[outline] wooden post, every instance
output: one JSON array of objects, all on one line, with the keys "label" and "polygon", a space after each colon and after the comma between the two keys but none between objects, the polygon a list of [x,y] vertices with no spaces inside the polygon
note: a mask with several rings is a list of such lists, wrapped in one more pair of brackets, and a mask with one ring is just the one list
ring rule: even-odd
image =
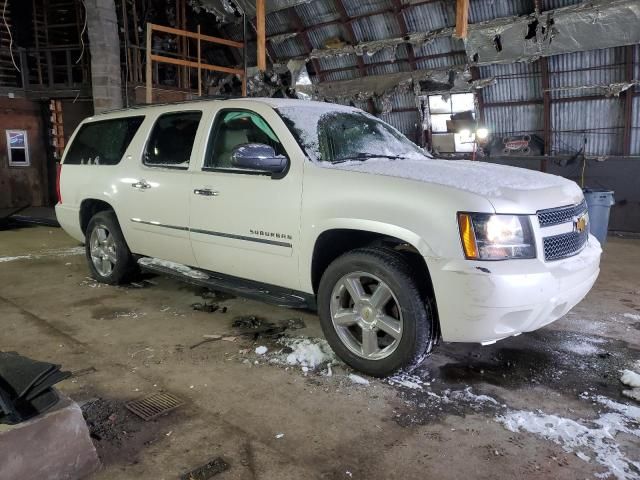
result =
[{"label": "wooden post", "polygon": [[152,62],[151,58],[152,54],[151,50],[152,46],[152,28],[151,24],[147,23],[146,42],[146,103],[148,104],[152,103]]},{"label": "wooden post", "polygon": [[463,39],[467,37],[468,26],[468,22],[469,0],[457,0],[456,9],[456,37]]},{"label": "wooden post", "polygon": [[197,32],[198,36],[197,41],[197,57],[198,67],[197,72],[198,92],[198,96],[201,97],[202,95],[201,64],[201,38],[200,36],[201,32],[201,28],[199,24],[197,26]]},{"label": "wooden post", "polygon": [[266,23],[265,0],[256,0],[256,23],[257,45],[257,66],[259,71],[266,71]]}]

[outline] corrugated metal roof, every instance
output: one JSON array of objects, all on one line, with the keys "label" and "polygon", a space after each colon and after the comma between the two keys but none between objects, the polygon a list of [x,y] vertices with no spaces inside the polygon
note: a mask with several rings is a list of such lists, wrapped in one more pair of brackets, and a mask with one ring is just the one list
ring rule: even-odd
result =
[{"label": "corrugated metal roof", "polygon": [[428,56],[437,55],[454,51],[464,52],[464,46],[461,40],[455,39],[451,37],[440,37],[442,38],[437,38],[425,44],[414,46],[414,52],[416,56]]},{"label": "corrugated metal roof", "polygon": [[267,15],[265,20],[266,28],[266,32],[267,36],[288,32],[294,31],[295,29],[291,22],[291,17],[287,10],[275,12]]},{"label": "corrugated metal roof", "polygon": [[487,127],[493,134],[502,135],[525,134],[536,134],[541,135],[543,130],[543,105],[539,104],[533,104],[529,105],[502,106],[486,107],[484,110],[484,121]]},{"label": "corrugated metal roof", "polygon": [[573,153],[580,150],[586,136],[587,142],[585,151],[587,155],[609,155],[622,154],[622,145],[623,105],[619,98],[601,98],[601,99],[553,103],[551,109],[553,132],[552,141],[554,153]]},{"label": "corrugated metal roof", "polygon": [[496,18],[528,14],[533,12],[533,2],[530,0],[474,0],[470,2],[469,13],[469,23],[476,23],[490,20]]},{"label": "corrugated metal roof", "polygon": [[352,17],[374,13],[384,10],[393,8],[393,2],[389,0],[371,0],[363,1],[343,0],[343,3],[348,16]]},{"label": "corrugated metal roof", "polygon": [[[556,88],[595,85],[607,85],[624,81],[625,75],[625,54],[624,47],[620,47],[567,54],[549,57],[548,61],[550,76],[550,88]],[[579,89],[577,90],[562,90],[552,92],[552,98],[558,98],[575,97],[602,94],[602,89]]]},{"label": "corrugated metal roof", "polygon": [[335,38],[343,39],[347,37],[344,26],[337,24],[330,24],[318,28],[309,30],[307,33],[310,42],[315,49],[320,49],[325,48],[325,42],[330,39]]},{"label": "corrugated metal roof", "polygon": [[480,74],[481,78],[485,78],[496,77],[496,83],[483,89],[482,91],[484,103],[507,102],[533,100],[537,100],[542,99],[542,82],[538,64],[532,63],[514,63],[516,64],[494,65],[480,67]]},{"label": "corrugated metal roof", "polygon": [[428,3],[410,7],[405,9],[403,13],[407,27],[408,32],[423,32],[437,29],[455,25],[455,11],[451,5],[441,1],[438,2]]},{"label": "corrugated metal roof", "polygon": [[315,1],[304,4],[294,7],[304,26],[309,26],[336,20],[340,18],[340,16],[333,2],[329,1]]},{"label": "corrugated metal roof", "polygon": [[401,36],[401,30],[397,19],[394,15],[386,14],[377,15],[359,18],[351,22],[356,41],[361,42],[391,38]]},{"label": "corrugated metal roof", "polygon": [[391,112],[378,115],[379,118],[395,127],[409,138],[415,142],[419,142],[419,136],[421,135],[420,118],[418,111],[413,111]]}]

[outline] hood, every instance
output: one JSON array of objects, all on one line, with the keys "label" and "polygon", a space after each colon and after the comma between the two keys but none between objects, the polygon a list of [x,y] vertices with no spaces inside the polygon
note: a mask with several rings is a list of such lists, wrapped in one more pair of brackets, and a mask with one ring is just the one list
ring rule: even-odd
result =
[{"label": "hood", "polygon": [[491,202],[497,213],[520,213],[533,214],[538,210],[579,203],[583,198],[582,191],[575,182],[558,176],[527,169],[476,161],[425,159],[392,160],[388,159],[370,159],[363,162],[355,161],[332,165],[323,164],[324,167],[400,178],[440,185],[476,194],[485,198]]}]

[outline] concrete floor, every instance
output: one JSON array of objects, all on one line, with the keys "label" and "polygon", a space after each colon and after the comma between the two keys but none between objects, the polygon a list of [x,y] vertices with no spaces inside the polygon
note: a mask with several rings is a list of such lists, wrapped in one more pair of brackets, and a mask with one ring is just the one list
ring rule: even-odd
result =
[{"label": "concrete floor", "polygon": [[[323,337],[314,314],[282,309],[243,299],[225,299],[226,313],[193,311],[192,303],[204,301],[199,290],[161,276],[129,287],[110,287],[92,281],[77,244],[58,228],[32,227],[0,232],[0,350],[14,350],[31,357],[58,363],[70,371],[95,368],[61,384],[59,388],[93,412],[95,443],[105,466],[94,479],[172,479],[220,455],[231,465],[229,470],[213,478],[244,479],[358,478],[363,479],[550,478],[559,479],[592,478],[598,473],[620,478],[640,478],[640,427],[633,420],[640,410],[621,406],[635,404],[621,395],[620,369],[631,368],[640,357],[640,240],[609,238],[599,280],[590,295],[565,318],[535,333],[522,335],[490,346],[444,344],[411,375],[356,384],[343,364],[311,371],[274,364],[279,347],[271,338],[220,340],[189,348],[208,334],[235,335],[231,320],[242,315],[258,315],[275,322],[299,317],[307,327],[284,332],[292,336]],[[185,405],[157,420],[145,423],[123,410],[122,403],[161,390],[185,399]],[[520,431],[506,420],[513,414],[556,421],[556,426],[574,426],[568,435],[577,441],[553,436],[553,431]],[[619,432],[602,440],[602,421],[616,417]],[[270,349],[266,356],[257,356],[253,350],[262,344]]]}]

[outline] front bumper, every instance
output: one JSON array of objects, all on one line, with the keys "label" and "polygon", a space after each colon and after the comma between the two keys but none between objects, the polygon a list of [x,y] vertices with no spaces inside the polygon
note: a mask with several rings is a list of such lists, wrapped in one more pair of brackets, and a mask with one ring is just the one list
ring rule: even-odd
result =
[{"label": "front bumper", "polygon": [[433,282],[443,340],[453,342],[471,342],[490,343],[503,338],[538,329],[562,317],[585,297],[597,279],[602,248],[596,238],[590,235],[588,245],[578,255],[565,259],[546,263],[540,259],[487,262],[460,260],[426,259]]}]

